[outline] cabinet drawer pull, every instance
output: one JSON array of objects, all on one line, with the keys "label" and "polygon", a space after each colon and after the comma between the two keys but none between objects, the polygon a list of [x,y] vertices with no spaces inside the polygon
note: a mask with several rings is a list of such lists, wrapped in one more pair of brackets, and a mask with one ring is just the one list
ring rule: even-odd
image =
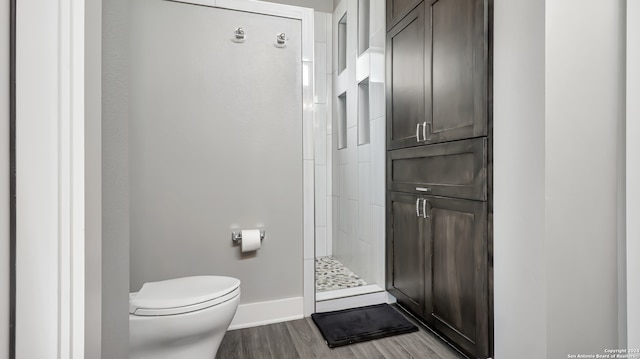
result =
[{"label": "cabinet drawer pull", "polygon": [[420,211],[420,200],[422,199],[418,198],[416,200],[416,213],[417,217],[420,217],[421,216]]},{"label": "cabinet drawer pull", "polygon": [[425,199],[423,199],[423,218],[427,219],[431,217],[427,214],[427,200]]},{"label": "cabinet drawer pull", "polygon": [[431,188],[425,187],[415,187],[416,191],[426,192],[430,192],[431,190]]},{"label": "cabinet drawer pull", "polygon": [[423,141],[426,141],[427,140],[426,133],[427,122],[424,122],[423,125],[422,133],[423,135]]},{"label": "cabinet drawer pull", "polygon": [[421,142],[420,137],[420,128],[421,124],[419,122],[416,126],[416,136],[417,142]]}]

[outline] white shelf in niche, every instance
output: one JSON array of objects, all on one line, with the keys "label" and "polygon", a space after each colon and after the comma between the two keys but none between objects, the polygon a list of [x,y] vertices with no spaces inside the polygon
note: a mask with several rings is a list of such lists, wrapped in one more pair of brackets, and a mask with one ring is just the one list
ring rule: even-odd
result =
[{"label": "white shelf in niche", "polygon": [[356,58],[356,80],[358,83],[370,77],[370,68],[371,70],[370,61],[370,51],[366,49],[366,51]]},{"label": "white shelf in niche", "polygon": [[348,88],[349,81],[348,76],[348,70],[345,70],[334,78],[334,84],[333,93],[337,94],[341,94],[346,92]]},{"label": "white shelf in niche", "polygon": [[370,133],[369,90],[369,79],[368,77],[361,81],[358,85],[358,121],[357,125],[358,129],[358,145],[362,145],[370,143]]}]

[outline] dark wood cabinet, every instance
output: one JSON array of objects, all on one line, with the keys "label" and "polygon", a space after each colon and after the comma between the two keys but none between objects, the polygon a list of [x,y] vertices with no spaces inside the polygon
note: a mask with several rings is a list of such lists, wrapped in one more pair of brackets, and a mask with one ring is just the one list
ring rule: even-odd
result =
[{"label": "dark wood cabinet", "polygon": [[396,149],[484,136],[488,135],[489,99],[489,0],[425,0],[387,31],[387,76],[386,80],[387,98],[387,149]]},{"label": "dark wood cabinet", "polygon": [[387,29],[389,29],[399,22],[399,21],[421,2],[421,0],[386,0],[386,19]]},{"label": "dark wood cabinet", "polygon": [[387,289],[405,306],[416,314],[422,316],[426,316],[425,289],[427,285],[427,281],[430,276],[426,271],[429,266],[430,256],[427,251],[432,247],[427,243],[428,224],[423,217],[421,197],[415,195],[395,192],[390,192],[387,201]]},{"label": "dark wood cabinet", "polygon": [[387,149],[393,149],[419,145],[418,137],[422,135],[422,125],[425,121],[426,112],[425,108],[430,109],[429,105],[425,103],[425,99],[430,97],[425,93],[430,71],[424,71],[429,68],[429,56],[425,53],[429,47],[427,33],[429,28],[426,16],[424,2],[405,17],[387,33],[386,90],[387,98],[386,103],[387,119]]},{"label": "dark wood cabinet", "polygon": [[426,142],[433,143],[487,135],[488,101],[488,63],[489,9],[487,0],[436,0],[430,6],[430,15],[432,31],[431,50],[432,58],[431,97],[431,124],[427,119]]},{"label": "dark wood cabinet", "polygon": [[428,271],[431,275],[431,288],[427,290],[427,322],[465,352],[476,358],[487,358],[489,354],[489,327],[487,221],[487,206],[485,202],[438,197],[425,197],[429,213],[427,241],[433,247],[426,252],[432,252],[431,267]]},{"label": "dark wood cabinet", "polygon": [[432,196],[426,196],[390,191],[387,197],[387,290],[397,298],[399,304],[408,309],[443,335],[465,353],[475,358],[487,358],[489,354],[489,301],[487,209],[487,202]]},{"label": "dark wood cabinet", "polygon": [[422,321],[470,358],[490,358],[493,354],[492,221],[492,109],[491,18],[492,0],[425,0],[421,3],[388,0],[386,67],[387,125],[387,290],[397,298],[399,304],[413,313]]}]

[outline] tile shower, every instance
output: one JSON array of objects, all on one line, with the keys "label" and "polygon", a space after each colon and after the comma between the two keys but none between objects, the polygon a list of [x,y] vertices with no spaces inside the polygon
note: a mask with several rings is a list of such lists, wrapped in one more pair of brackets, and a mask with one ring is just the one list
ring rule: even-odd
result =
[{"label": "tile shower", "polygon": [[357,289],[356,293],[380,292],[384,290],[385,191],[385,107],[384,84],[385,19],[384,2],[376,1],[341,0],[332,14],[315,12],[315,68],[314,121],[316,233],[315,264],[316,300],[337,298],[343,295],[352,295],[355,291],[343,289]]}]

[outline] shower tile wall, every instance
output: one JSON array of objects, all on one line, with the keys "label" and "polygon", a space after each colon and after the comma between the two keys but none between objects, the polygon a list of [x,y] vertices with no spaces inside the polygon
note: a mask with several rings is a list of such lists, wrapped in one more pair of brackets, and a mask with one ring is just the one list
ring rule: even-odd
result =
[{"label": "shower tile wall", "polygon": [[[383,1],[371,1],[369,23],[369,49],[358,54],[357,37],[358,25],[357,20],[358,0],[342,0],[336,9],[331,27],[336,31],[340,8],[346,8],[347,14],[347,68],[342,72],[333,74],[333,96],[327,97],[335,99],[346,91],[347,103],[346,107],[347,147],[339,150],[337,140],[337,113],[335,108],[331,113],[333,126],[328,126],[327,139],[327,150],[331,155],[327,157],[328,192],[332,197],[327,202],[328,235],[327,246],[330,250],[325,253],[338,259],[346,266],[369,283],[384,286],[385,191],[385,102],[384,89],[385,9]],[[359,82],[368,80],[369,112],[369,138],[365,140],[358,138],[358,106]],[[337,52],[332,57],[333,69],[337,68]],[[326,254],[315,249],[317,257]],[[332,37],[334,42],[338,39],[335,32]]]},{"label": "shower tile wall", "polygon": [[370,240],[373,244],[370,249],[373,266],[370,273],[373,282],[384,288],[385,278],[385,198],[386,142],[385,97],[385,41],[386,37],[385,16],[385,5],[383,1],[370,1],[370,8],[370,41],[369,56],[370,62],[369,95],[370,143],[370,196],[371,233]]},{"label": "shower tile wall", "polygon": [[316,208],[315,227],[315,257],[328,256],[332,254],[331,228],[332,224],[332,189],[331,144],[331,127],[332,69],[331,65],[332,53],[332,38],[331,34],[332,14],[315,11],[314,20],[315,31],[314,56],[315,67],[314,74],[314,134],[315,168],[315,204]]}]

